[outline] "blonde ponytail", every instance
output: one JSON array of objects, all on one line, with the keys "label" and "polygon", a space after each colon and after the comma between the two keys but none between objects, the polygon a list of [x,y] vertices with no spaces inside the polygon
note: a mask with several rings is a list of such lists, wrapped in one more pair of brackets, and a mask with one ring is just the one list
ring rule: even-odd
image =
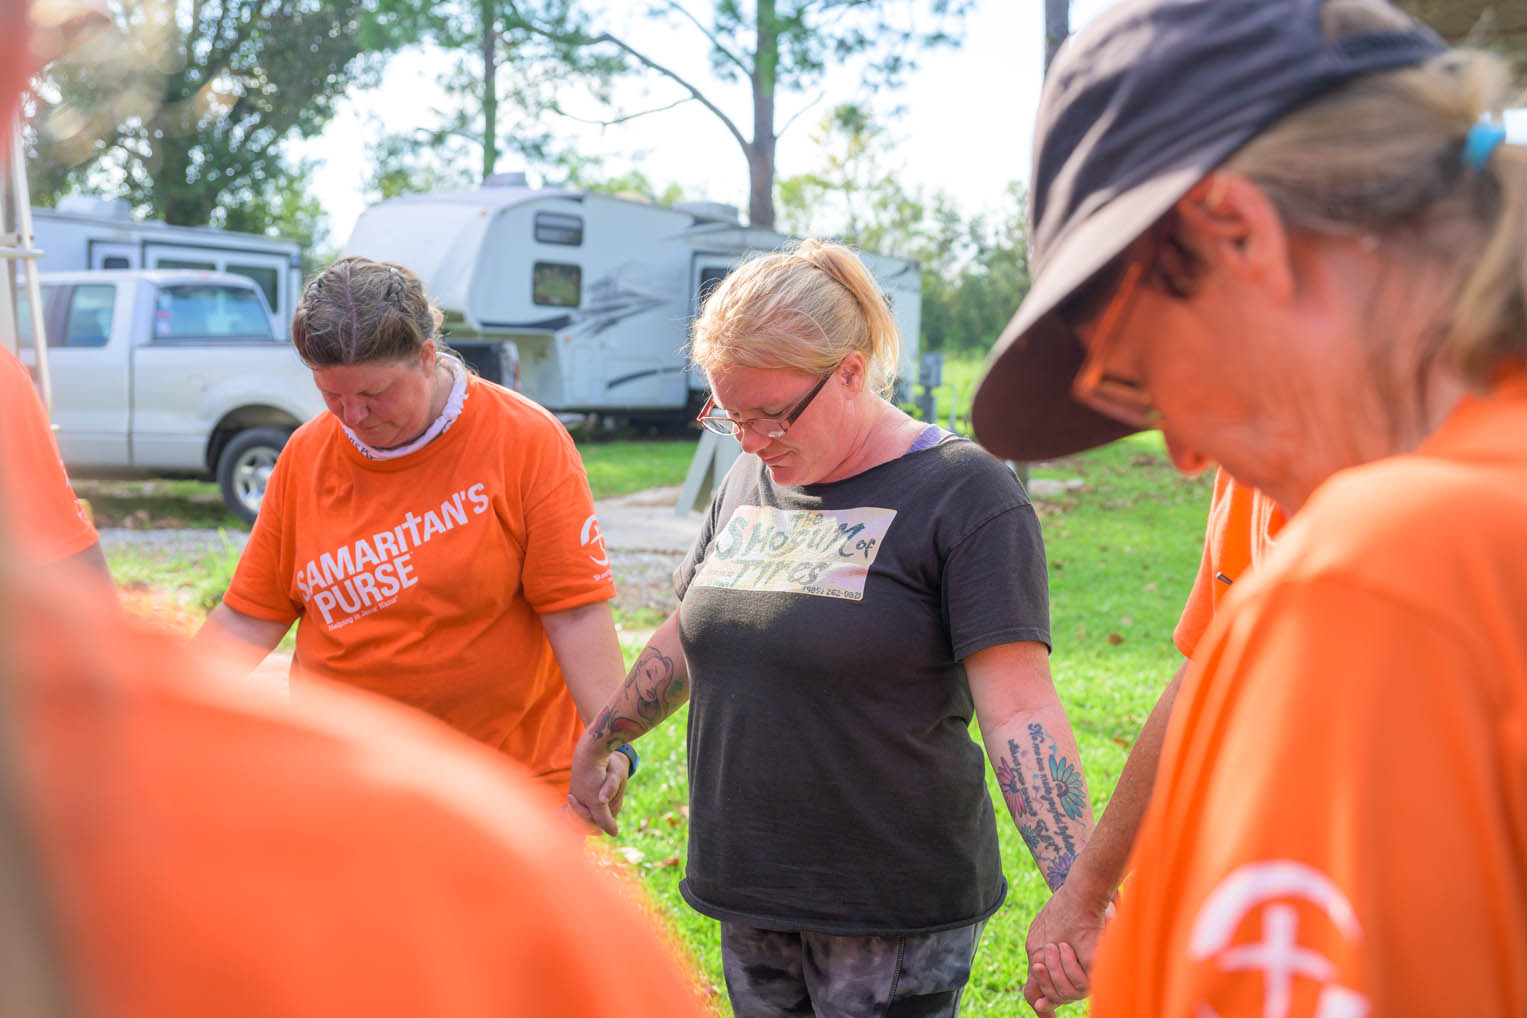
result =
[{"label": "blonde ponytail", "polygon": [[901,340],[884,293],[858,256],[842,245],[807,239],[787,249],[749,259],[725,278],[711,294],[693,328],[689,355],[708,374],[734,367],[793,370],[814,375],[826,373],[852,352],[861,352],[867,363],[871,390],[888,399],[893,389],[901,353]]}]

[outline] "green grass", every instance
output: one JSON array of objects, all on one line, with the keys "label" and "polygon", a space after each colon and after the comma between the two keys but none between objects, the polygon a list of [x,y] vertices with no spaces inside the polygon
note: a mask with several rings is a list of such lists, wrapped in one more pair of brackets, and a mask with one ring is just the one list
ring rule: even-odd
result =
[{"label": "green grass", "polygon": [[85,478],[72,481],[76,495],[90,503],[96,526],[139,529],[179,528],[248,529],[248,525],[225,508],[216,483],[193,480],[102,480]]},{"label": "green grass", "polygon": [[680,485],[683,481],[695,451],[697,436],[659,440],[625,440],[580,442],[578,447],[584,463],[595,499],[604,499],[654,487]]},{"label": "green grass", "polygon": [[[1050,567],[1053,641],[1052,672],[1078,738],[1096,810],[1100,815],[1140,726],[1180,660],[1169,636],[1196,569],[1209,490],[1208,479],[1183,479],[1168,464],[1158,436],[1137,436],[1088,454],[1033,467],[1034,478],[1082,479],[1086,485],[1061,499],[1040,501]],[[687,800],[684,754],[685,715],[681,712],[639,742],[644,767],[629,791],[618,845],[640,854],[635,867],[658,908],[694,957],[703,983],[723,998],[717,924],[690,911],[677,892],[686,848],[682,806]],[[1009,898],[987,927],[961,1014],[983,1018],[1025,1013],[1021,992],[1027,968],[1023,948],[1028,924],[1049,894],[1010,821],[990,771],[987,780],[998,818],[1004,866],[1010,885]],[[1085,1005],[1062,1010],[1072,1016],[1086,1014]],[[626,642],[628,658],[641,649],[635,641]]]}]

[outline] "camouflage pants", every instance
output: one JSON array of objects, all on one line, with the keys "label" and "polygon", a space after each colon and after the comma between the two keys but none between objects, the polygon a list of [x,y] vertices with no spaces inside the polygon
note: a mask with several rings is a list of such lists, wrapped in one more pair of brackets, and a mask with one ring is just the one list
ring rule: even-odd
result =
[{"label": "camouflage pants", "polygon": [[736,1018],[951,1018],[957,1014],[961,993],[969,977],[974,955],[985,921],[939,933],[904,936],[837,936],[807,932],[776,932],[729,922],[722,922],[722,951],[725,980]]}]

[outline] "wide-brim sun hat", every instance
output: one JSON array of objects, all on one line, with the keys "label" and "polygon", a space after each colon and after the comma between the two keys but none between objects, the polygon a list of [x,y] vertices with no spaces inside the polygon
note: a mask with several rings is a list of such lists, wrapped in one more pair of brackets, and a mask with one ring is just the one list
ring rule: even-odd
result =
[{"label": "wide-brim sun hat", "polygon": [[1084,350],[1071,329],[1054,313],[1066,300],[1168,212],[1194,185],[1247,141],[1298,105],[1358,75],[1420,64],[1447,49],[1436,33],[1405,15],[1409,28],[1328,38],[1320,20],[1324,0],[1123,0],[1062,45],[1047,76],[1037,117],[1031,183],[1030,290],[993,349],[974,399],[972,421],[977,439],[995,454],[1018,461],[1043,460],[1091,448],[1139,430],[1078,403],[1070,393]]}]

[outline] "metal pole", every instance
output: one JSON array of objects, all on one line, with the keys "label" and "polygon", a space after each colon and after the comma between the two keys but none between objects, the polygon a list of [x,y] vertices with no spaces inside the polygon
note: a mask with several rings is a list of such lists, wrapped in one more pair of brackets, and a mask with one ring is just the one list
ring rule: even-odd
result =
[{"label": "metal pole", "polygon": [[44,405],[51,415],[52,400],[51,377],[48,359],[48,346],[44,330],[44,315],[36,259],[40,252],[36,251],[30,209],[30,200],[20,128],[18,124],[13,127],[10,147],[12,159],[11,177],[18,235],[18,249],[15,256],[21,259],[31,319],[33,343],[38,383]]}]

